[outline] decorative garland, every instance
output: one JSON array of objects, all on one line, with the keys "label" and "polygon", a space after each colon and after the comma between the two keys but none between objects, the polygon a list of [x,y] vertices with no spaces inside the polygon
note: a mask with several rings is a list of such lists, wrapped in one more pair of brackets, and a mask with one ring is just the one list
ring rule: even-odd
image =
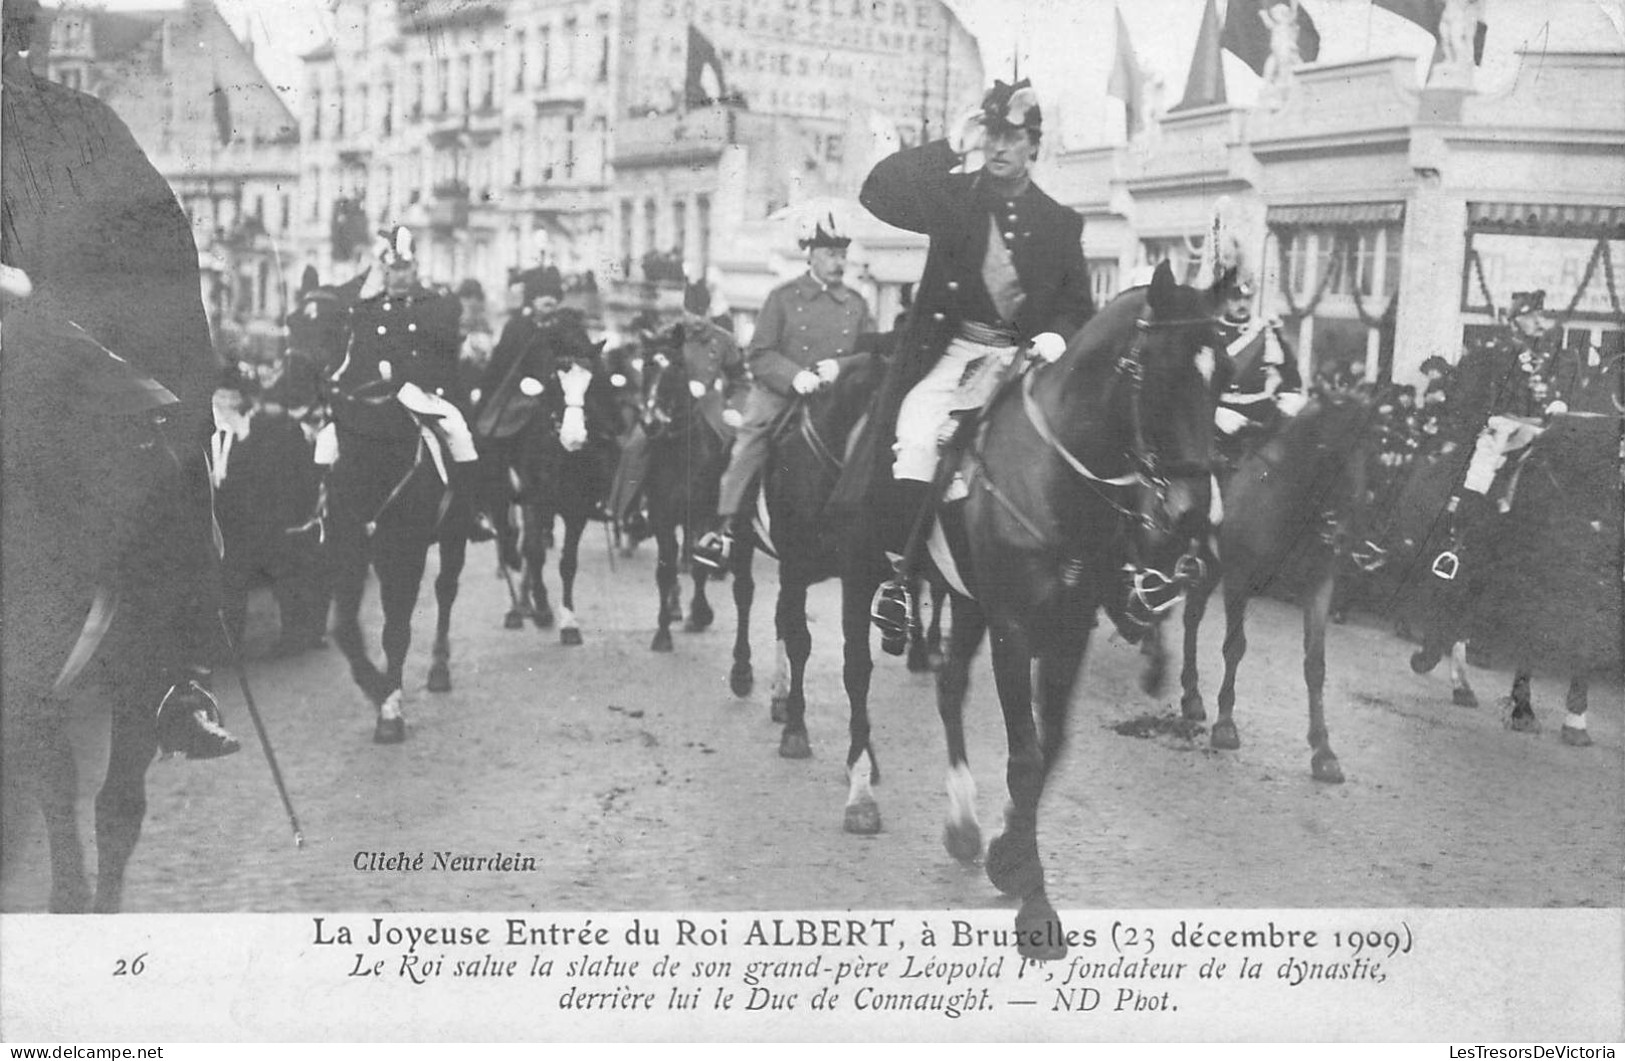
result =
[{"label": "decorative garland", "polygon": [[[1333,270],[1329,269],[1323,271],[1314,294],[1306,306],[1300,307],[1295,301],[1291,288],[1291,279],[1288,258],[1288,240],[1282,238],[1284,233],[1295,233],[1295,228],[1283,228],[1276,231],[1276,236],[1281,292],[1285,299],[1289,314],[1293,316],[1306,316],[1312,314],[1319,304],[1328,286]],[[1336,246],[1334,236],[1334,252]]]}]

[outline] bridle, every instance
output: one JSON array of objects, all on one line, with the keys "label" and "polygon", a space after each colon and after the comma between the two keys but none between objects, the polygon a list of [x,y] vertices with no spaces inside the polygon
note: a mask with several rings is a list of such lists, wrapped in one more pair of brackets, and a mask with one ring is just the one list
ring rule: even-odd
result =
[{"label": "bridle", "polygon": [[[1174,529],[1167,515],[1170,490],[1175,480],[1209,478],[1214,470],[1210,461],[1164,461],[1147,440],[1143,405],[1145,344],[1153,332],[1211,324],[1211,317],[1192,317],[1155,320],[1147,313],[1136,320],[1136,336],[1128,351],[1115,361],[1111,385],[1127,384],[1130,443],[1127,455],[1131,470],[1114,475],[1100,475],[1064,445],[1035,398],[1036,361],[1030,358],[1022,371],[1022,411],[1042,441],[1111,510],[1135,530],[1168,533]],[[1174,607],[1187,586],[1206,580],[1207,572],[1198,541],[1193,540],[1168,574],[1141,562],[1137,535],[1129,540],[1131,557],[1124,568],[1129,598],[1129,617],[1145,627]],[[1018,510],[1010,498],[991,481],[978,458],[979,481],[1036,540],[1045,540],[1033,521]],[[1120,501],[1118,490],[1133,486],[1154,494],[1155,503],[1139,510]],[[1081,563],[1074,558],[1063,564],[1063,581],[1073,585],[1082,577]]]}]

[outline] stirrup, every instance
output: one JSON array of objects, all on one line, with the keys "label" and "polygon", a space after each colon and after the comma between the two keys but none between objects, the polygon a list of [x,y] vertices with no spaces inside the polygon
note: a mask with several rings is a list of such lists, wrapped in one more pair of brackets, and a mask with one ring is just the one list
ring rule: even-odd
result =
[{"label": "stirrup", "polygon": [[879,586],[872,601],[870,616],[872,621],[881,633],[881,645],[884,652],[890,655],[901,656],[906,652],[912,629],[912,594],[907,583],[893,578]]},{"label": "stirrup", "polygon": [[155,713],[155,729],[160,746],[166,754],[183,754],[189,759],[210,759],[230,755],[240,750],[240,742],[220,724],[221,714],[218,702],[209,690],[195,679],[189,679],[184,684],[177,682],[167,690]]},{"label": "stirrup", "polygon": [[1440,579],[1447,581],[1452,581],[1456,578],[1459,571],[1460,562],[1458,554],[1453,550],[1448,550],[1436,556],[1431,569],[1433,574]]},{"label": "stirrup", "polygon": [[725,530],[713,530],[703,535],[695,545],[692,555],[694,562],[714,573],[720,574],[726,573],[733,555],[734,543],[732,535]]}]

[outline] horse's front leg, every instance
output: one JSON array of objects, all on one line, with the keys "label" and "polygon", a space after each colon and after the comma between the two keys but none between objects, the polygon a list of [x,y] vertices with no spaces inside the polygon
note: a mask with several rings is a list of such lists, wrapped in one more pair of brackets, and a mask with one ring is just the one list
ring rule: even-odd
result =
[{"label": "horse's front leg", "polygon": [[948,852],[959,862],[972,863],[982,855],[982,835],[976,805],[976,785],[969,765],[963,726],[963,705],[968,690],[971,661],[986,632],[986,618],[975,601],[956,599],[949,631],[948,650],[937,672],[937,701],[947,746],[948,768],[946,783],[948,806],[943,841]]},{"label": "horse's front leg", "polygon": [[662,517],[653,522],[652,530],[657,552],[655,575],[658,596],[657,629],[650,647],[654,652],[672,652],[673,648],[670,626],[673,620],[673,599],[678,592],[677,577],[678,548],[676,526]]},{"label": "horse's front leg", "polygon": [[399,743],[405,739],[405,722],[402,710],[402,677],[411,639],[411,619],[419,593],[426,560],[428,542],[398,540],[379,544],[375,566],[378,576],[380,599],[384,620],[381,640],[386,659],[384,677],[389,690],[379,705],[374,737],[375,743]]},{"label": "horse's front leg", "polygon": [[332,573],[332,584],[334,617],[332,631],[334,642],[346,659],[353,679],[375,709],[391,692],[388,680],[378,669],[370,657],[360,625],[359,613],[365,590],[368,566],[368,546],[365,531],[359,525],[335,524],[329,543],[329,569]]},{"label": "horse's front leg", "polygon": [[1224,675],[1218,695],[1219,716],[1210,734],[1210,746],[1222,750],[1235,750],[1240,748],[1239,733],[1233,719],[1237,673],[1247,647],[1245,623],[1248,600],[1247,591],[1238,578],[1238,586],[1233,588],[1227,583],[1224,590],[1226,633],[1222,651],[1225,667]]},{"label": "horse's front leg", "polygon": [[1465,641],[1457,641],[1451,646],[1450,659],[1450,674],[1452,685],[1452,703],[1464,707],[1477,707],[1479,702],[1469,682],[1466,663],[1467,645]]},{"label": "horse's front leg", "polygon": [[[555,621],[545,586],[545,573],[548,549],[551,544],[552,534],[551,523],[552,513],[539,505],[531,504],[526,507],[526,525],[522,541],[524,564],[523,582],[527,608],[534,624],[540,629],[551,629]],[[542,525],[545,520],[549,522],[547,526]]]},{"label": "horse's front leg", "polygon": [[449,639],[452,610],[458,594],[460,577],[466,561],[467,539],[458,533],[442,538],[439,544],[440,567],[435,582],[437,609],[436,633],[433,645],[433,658],[426,685],[431,692],[441,693],[450,691],[452,687],[449,663],[451,654]]},{"label": "horse's front leg", "polygon": [[578,620],[574,611],[573,589],[579,563],[579,544],[586,522],[585,516],[572,513],[565,519],[565,539],[561,553],[559,569],[561,581],[561,607],[558,618],[561,644],[568,646],[580,646],[583,642]]},{"label": "horse's front leg", "polygon": [[1575,675],[1570,681],[1565,700],[1566,713],[1560,734],[1562,742],[1569,745],[1579,747],[1589,746],[1592,742],[1587,730],[1586,715],[1588,704],[1588,679]]},{"label": "horse's front leg", "polygon": [[1339,784],[1345,779],[1338,760],[1330,745],[1324,714],[1325,646],[1325,632],[1335,594],[1336,579],[1333,562],[1329,560],[1324,573],[1317,583],[1306,591],[1303,606],[1304,653],[1303,670],[1308,699],[1309,724],[1308,741],[1312,751],[1312,775],[1316,780]]},{"label": "horse's front leg", "polygon": [[844,572],[842,580],[843,682],[849,703],[849,749],[847,759],[849,790],[844,815],[845,831],[863,835],[878,833],[881,828],[881,816],[871,787],[879,781],[879,770],[871,748],[868,702],[873,666],[870,638],[871,634],[870,602],[884,575],[867,566],[862,569]]},{"label": "horse's front leg", "polygon": [[95,825],[97,841],[97,885],[94,909],[96,913],[116,913],[121,909],[125,871],[138,841],[147,809],[146,774],[157,750],[154,721],[145,705],[156,703],[163,693],[156,681],[136,682],[118,690],[119,699],[112,712],[111,737],[107,774],[95,800]]},{"label": "horse's front leg", "polygon": [[755,547],[753,538],[741,537],[733,564],[733,598],[736,608],[736,633],[729,679],[730,688],[736,697],[746,697],[752,692],[754,682],[749,627],[755,589],[753,566]]},{"label": "horse's front leg", "polygon": [[811,637],[806,614],[807,584],[781,569],[781,583],[775,614],[776,635],[785,650],[789,666],[789,687],[785,702],[785,719],[779,754],[783,758],[802,759],[810,757],[811,751],[805,721],[805,700],[804,681],[806,665],[811,652]]},{"label": "horse's front leg", "polygon": [[[693,584],[693,591],[684,630],[693,633],[708,630],[715,620],[713,607],[709,604],[707,587],[712,578],[712,572],[703,565],[691,563],[692,545],[697,536],[691,532],[691,526],[685,525],[684,536],[683,562],[687,564]],[[680,610],[674,618],[682,618]]]},{"label": "horse's front leg", "polygon": [[8,729],[6,737],[7,766],[18,765],[14,775],[23,775],[39,799],[48,841],[52,880],[48,909],[52,913],[82,913],[91,907],[92,895],[86,878],[85,863],[76,810],[78,794],[78,767],[67,729],[68,702],[50,695],[28,703],[16,731]]},{"label": "horse's front leg", "polygon": [[1200,679],[1198,657],[1200,628],[1216,582],[1211,579],[1205,579],[1190,587],[1187,593],[1182,621],[1181,714],[1186,720],[1199,721],[1206,719],[1205,706],[1200,688]]}]

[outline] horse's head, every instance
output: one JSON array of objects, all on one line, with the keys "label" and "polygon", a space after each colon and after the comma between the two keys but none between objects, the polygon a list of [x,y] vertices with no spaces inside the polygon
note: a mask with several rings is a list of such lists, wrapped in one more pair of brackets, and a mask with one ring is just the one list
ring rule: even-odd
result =
[{"label": "horse's head", "polygon": [[585,410],[592,394],[607,395],[608,376],[603,363],[603,341],[593,341],[587,329],[585,317],[577,311],[562,310],[545,319],[535,340],[527,347],[520,385],[521,392],[531,397],[539,397],[558,425],[560,441],[568,451],[579,450],[588,438],[588,420]]},{"label": "horse's head", "polygon": [[680,323],[652,337],[645,349],[642,370],[642,399],[640,405],[640,420],[647,435],[653,437],[673,427],[687,425],[693,407],[706,393],[707,383],[692,373],[690,349],[694,344],[690,342],[685,325]]},{"label": "horse's head", "polygon": [[1117,318],[1110,322],[1118,352],[1112,383],[1123,395],[1116,405],[1120,426],[1140,477],[1138,513],[1147,544],[1159,548],[1171,540],[1181,543],[1202,532],[1211,498],[1215,404],[1230,376],[1230,364],[1216,330],[1216,316],[1222,305],[1222,285],[1205,292],[1178,284],[1166,262],[1158,266],[1149,287],[1125,293],[1101,314]]},{"label": "horse's head", "polygon": [[301,291],[294,308],[286,317],[290,352],[308,359],[331,373],[342,361],[348,344],[351,325],[351,308],[357,304],[367,273],[363,272],[351,280],[339,285],[311,286]]}]

